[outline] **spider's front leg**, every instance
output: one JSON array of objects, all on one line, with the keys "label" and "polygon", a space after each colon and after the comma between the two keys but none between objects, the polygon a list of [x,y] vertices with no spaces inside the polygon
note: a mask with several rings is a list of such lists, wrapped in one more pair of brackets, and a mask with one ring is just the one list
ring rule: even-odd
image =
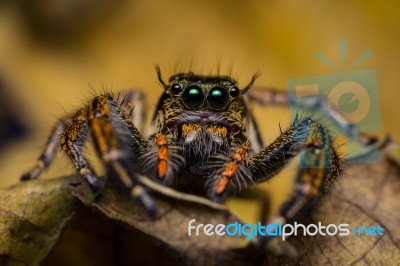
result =
[{"label": "spider's front leg", "polygon": [[332,145],[332,141],[325,127],[316,121],[308,118],[301,121],[295,121],[291,128],[284,132],[271,144],[265,149],[252,157],[249,162],[249,167],[254,182],[261,182],[269,179],[278,172],[295,156],[300,155],[300,165],[294,187],[295,191],[292,197],[281,209],[280,214],[283,218],[285,222],[291,220],[309,208],[321,194],[328,192],[332,185],[342,173],[343,169],[343,163],[336,150]]},{"label": "spider's front leg", "polygon": [[[247,159],[248,151],[245,145],[235,150],[231,160],[220,173],[221,173],[213,183],[210,195],[214,200],[224,196],[232,179],[239,174],[244,175],[254,183],[266,181],[275,175],[296,156],[300,156],[300,168],[296,180],[294,196],[281,208],[280,215],[280,221],[284,222],[289,222],[313,205],[316,199],[322,194],[326,193],[341,174],[343,167],[342,162],[335,149],[332,145],[331,139],[325,127],[316,121],[308,118],[301,121],[295,121],[291,128],[284,132],[272,143],[263,150]],[[242,178],[238,178],[239,183]]]}]

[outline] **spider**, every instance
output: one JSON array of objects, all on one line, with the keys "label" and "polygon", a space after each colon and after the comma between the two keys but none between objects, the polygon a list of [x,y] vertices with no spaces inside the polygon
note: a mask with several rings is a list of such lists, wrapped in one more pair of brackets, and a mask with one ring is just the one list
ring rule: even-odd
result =
[{"label": "spider", "polygon": [[[157,77],[164,90],[158,102],[152,121],[149,137],[145,138],[141,132],[146,111],[143,102],[144,95],[138,91],[127,92],[115,97],[110,93],[104,93],[96,96],[69,118],[62,119],[56,124],[42,153],[33,169],[22,176],[21,180],[36,179],[50,163],[58,146],[65,152],[94,193],[100,193],[102,185],[84,153],[84,146],[90,134],[100,158],[108,171],[108,175],[114,175],[133,199],[137,200],[151,216],[157,216],[157,206],[148,191],[139,181],[139,175],[144,175],[159,183],[179,189],[197,193],[219,202],[248,184],[254,184],[266,181],[273,177],[295,157],[299,157],[302,164],[298,171],[295,183],[293,196],[282,206],[279,217],[287,223],[308,208],[318,198],[329,190],[342,173],[344,163],[339,155],[325,126],[316,120],[306,117],[297,119],[271,143],[265,147],[261,139],[256,122],[248,107],[249,102],[254,102],[262,105],[287,104],[291,99],[290,95],[263,87],[252,88],[258,74],[254,75],[248,85],[240,89],[236,81],[231,77],[218,75],[211,76],[199,75],[187,72],[170,76],[168,83],[163,80],[160,68],[156,66]],[[364,144],[370,144],[374,141],[361,134],[350,124],[342,125],[344,131]],[[317,99],[313,106],[322,107],[328,105],[324,100]],[[333,112],[333,116],[339,117],[340,113]]]}]

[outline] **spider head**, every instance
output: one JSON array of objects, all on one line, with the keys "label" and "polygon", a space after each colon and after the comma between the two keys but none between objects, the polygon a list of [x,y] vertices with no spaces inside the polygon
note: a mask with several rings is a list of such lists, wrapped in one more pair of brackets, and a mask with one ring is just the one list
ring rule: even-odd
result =
[{"label": "spider head", "polygon": [[212,76],[198,75],[191,73],[181,73],[171,76],[167,83],[162,80],[159,69],[157,69],[160,83],[162,84],[164,91],[159,101],[153,121],[155,126],[151,128],[157,132],[162,132],[166,134],[171,134],[178,145],[183,148],[183,156],[189,161],[197,162],[191,165],[189,170],[192,174],[199,175],[208,171],[207,161],[209,157],[218,154],[228,154],[232,143],[236,141],[244,141],[247,139],[246,135],[247,119],[249,116],[246,104],[243,96],[251,86],[258,75],[254,76],[249,85],[240,90],[236,81],[228,76]]},{"label": "spider head", "polygon": [[172,76],[169,81],[169,84],[166,89],[168,94],[177,99],[185,110],[193,110],[211,112],[222,112],[228,110],[230,105],[241,97],[239,88],[236,85],[236,81],[228,77],[222,76],[205,76],[195,75],[192,73],[182,73]]},{"label": "spider head", "polygon": [[167,83],[163,81],[159,68],[157,68],[158,78],[164,89],[164,92],[159,102],[156,115],[162,116],[162,127],[172,128],[179,127],[183,124],[196,124],[202,126],[218,126],[225,127],[228,132],[237,132],[243,129],[243,120],[246,116],[247,110],[243,95],[250,89],[258,74],[254,76],[249,84],[244,89],[239,89],[235,80],[228,76],[212,76],[198,75],[191,73],[181,73],[171,76]]}]

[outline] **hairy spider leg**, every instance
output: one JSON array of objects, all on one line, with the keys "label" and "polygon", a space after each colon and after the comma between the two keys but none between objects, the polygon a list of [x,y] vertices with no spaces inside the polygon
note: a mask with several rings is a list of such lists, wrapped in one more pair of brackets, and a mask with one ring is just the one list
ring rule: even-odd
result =
[{"label": "hairy spider leg", "polygon": [[[83,148],[90,130],[95,142],[97,150],[103,162],[112,168],[119,178],[124,186],[128,188],[132,197],[140,201],[150,215],[156,215],[156,206],[143,187],[137,181],[137,176],[130,171],[126,160],[123,156],[124,152],[119,146],[119,140],[126,144],[132,149],[128,153],[135,156],[138,161],[140,156],[148,154],[152,147],[142,136],[135,124],[135,120],[142,129],[145,115],[144,95],[138,91],[129,91],[119,94],[116,101],[111,94],[100,95],[94,98],[89,105],[78,110],[72,118],[68,118],[58,121],[51,133],[48,141],[34,168],[21,177],[22,181],[38,178],[41,173],[48,167],[55,154],[56,148],[60,145],[62,149],[74,164],[79,173],[88,183],[93,192],[97,193],[101,186],[93,169],[83,154]],[[159,133],[153,144],[158,150],[158,168],[170,175],[177,171],[175,162],[171,170],[168,164],[169,159],[167,138]],[[115,129],[118,133],[118,141],[115,135]]]},{"label": "hairy spider leg", "polygon": [[[64,144],[61,144],[61,148],[66,152],[68,156],[73,162],[78,170],[81,174],[87,172],[86,178],[93,189],[97,187],[96,181],[94,181],[95,175],[87,161],[81,154],[82,149],[87,136],[87,122],[86,115],[87,109],[83,108],[76,113],[72,119],[75,120],[74,125],[70,125],[71,121],[70,117],[58,120],[54,126],[51,132],[47,142],[41,154],[38,159],[36,164],[32,169],[21,176],[20,180],[25,181],[38,178],[41,174],[50,164],[55,155],[56,151],[62,140],[64,140]],[[133,123],[136,125],[139,130],[143,130],[146,113],[145,110],[144,94],[136,90],[129,91],[123,92],[118,95],[118,100],[122,106],[126,106]],[[67,128],[69,128],[69,132],[66,133]]]},{"label": "hairy spider leg", "polygon": [[101,190],[101,184],[93,169],[87,159],[84,155],[84,146],[87,140],[88,130],[87,111],[86,107],[78,110],[72,118],[68,126],[62,136],[61,141],[61,147],[63,151],[67,154],[68,158],[72,161],[76,168],[78,172],[82,177],[89,185],[91,190],[96,194]]},{"label": "hairy spider leg", "polygon": [[[241,174],[240,168],[244,165],[246,159],[247,159],[249,152],[249,146],[246,142],[246,144],[240,146],[234,149],[228,161],[222,169],[218,172],[216,177],[211,181],[210,188],[207,192],[208,196],[215,201],[219,201],[223,200],[228,193],[227,190],[229,185],[234,177]],[[238,182],[242,181],[242,177],[238,178]]]},{"label": "hairy spider leg", "polygon": [[133,123],[139,131],[143,131],[147,113],[146,110],[145,95],[141,92],[137,90],[132,90],[119,93],[116,100],[119,105],[126,107],[126,111],[130,117]]},{"label": "hairy spider leg", "polygon": [[[376,144],[377,138],[368,136],[360,132],[338,109],[323,96],[317,95],[311,97],[313,98],[306,101],[300,100],[293,94],[267,87],[254,87],[246,93],[245,97],[250,101],[258,104],[262,106],[288,106],[289,104],[295,107],[311,110],[319,110],[324,111],[340,130],[348,136],[363,145],[371,145]],[[339,121],[346,121],[349,123],[343,123]]]},{"label": "hairy spider leg", "polygon": [[[298,215],[308,210],[314,204],[321,194],[326,193],[341,174],[343,170],[343,163],[332,144],[332,142],[327,130],[318,122],[309,118],[300,121],[296,120],[290,128],[284,132],[273,142],[264,149],[249,158],[249,151],[247,145],[242,145],[235,149],[229,162],[227,162],[217,176],[216,180],[213,180],[209,192],[209,196],[215,200],[223,199],[228,189],[229,184],[235,177],[235,175],[247,175],[251,182],[258,183],[266,181],[273,177],[295,157],[300,156],[300,163],[301,165],[296,178],[294,195],[281,208],[279,220],[285,223],[291,221]],[[244,182],[243,177],[239,177],[236,182]]]},{"label": "hairy spider leg", "polygon": [[157,169],[157,177],[162,180],[166,178],[167,174],[168,164],[168,142],[166,136],[159,133],[155,135],[155,140],[156,144],[158,147],[157,158],[158,156]]},{"label": "hairy spider leg", "polygon": [[309,209],[310,205],[321,195],[325,194],[331,189],[333,184],[341,175],[343,171],[343,167],[344,163],[333,146],[332,141],[326,129],[320,124],[312,120],[304,120],[305,125],[300,126],[293,132],[294,138],[297,142],[299,138],[295,136],[300,136],[307,131],[308,135],[305,145],[305,150],[300,159],[300,165],[295,182],[294,193],[293,197],[281,207],[281,216],[287,221],[293,220],[298,214]]},{"label": "hairy spider leg", "polygon": [[21,176],[20,180],[25,181],[35,179],[39,177],[40,175],[50,164],[55,155],[57,148],[59,145],[61,137],[70,122],[70,118],[66,118],[58,121],[51,132],[47,142],[42,152],[37,161],[36,165],[29,171]]},{"label": "hairy spider leg", "polygon": [[300,156],[300,167],[295,181],[294,194],[281,208],[278,220],[284,223],[292,221],[297,215],[301,214],[310,209],[321,195],[329,191],[335,181],[339,178],[343,171],[343,163],[336,150],[332,145],[332,141],[325,127],[316,121],[309,118],[299,121],[295,121],[289,130],[284,132],[272,143],[267,148],[250,158],[248,166],[254,182],[263,182],[275,175],[294,157]]},{"label": "hairy spider leg", "polygon": [[[125,187],[129,189],[131,197],[139,201],[149,215],[153,216],[157,215],[157,208],[155,203],[146,190],[138,181],[138,176],[134,173],[130,164],[126,162],[125,151],[121,149],[120,142],[127,142],[131,149],[132,154],[136,156],[146,151],[150,145],[142,136],[138,130],[133,124],[129,116],[118,105],[110,94],[96,96],[89,105],[88,110],[88,117],[89,125],[95,146],[102,161],[114,172]],[[119,133],[118,139],[116,135],[116,128]]]}]

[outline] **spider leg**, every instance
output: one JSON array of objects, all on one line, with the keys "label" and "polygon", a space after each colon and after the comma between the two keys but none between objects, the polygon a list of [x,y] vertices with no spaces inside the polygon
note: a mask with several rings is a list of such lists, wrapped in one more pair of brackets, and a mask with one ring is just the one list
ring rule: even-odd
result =
[{"label": "spider leg", "polygon": [[[154,171],[154,164],[146,165],[145,169],[149,172],[151,176],[155,176],[157,181],[161,183],[168,184],[172,181],[173,176],[176,171],[171,171],[173,167],[170,166],[175,166],[179,165],[179,161],[178,163],[171,162],[171,157],[170,155],[171,149],[168,138],[165,134],[158,133],[154,135],[154,141],[153,145],[157,146],[156,147],[156,165],[156,171]],[[143,130],[143,125],[146,118],[145,106],[145,95],[136,89],[131,91],[127,91],[119,94],[117,101],[122,106],[126,107],[132,122],[139,130]],[[144,155],[144,160],[146,157]],[[151,170],[148,168],[153,168]]]},{"label": "spider leg", "polygon": [[278,172],[293,158],[300,155],[300,169],[296,179],[295,194],[282,210],[281,214],[286,220],[290,220],[304,209],[307,209],[309,203],[321,194],[328,192],[332,185],[342,173],[343,167],[342,161],[332,144],[331,139],[325,127],[314,120],[308,118],[299,122],[295,121],[291,128],[281,134],[275,141],[262,151],[250,158],[248,166],[254,182],[261,182],[270,178]]},{"label": "spider leg", "polygon": [[101,159],[116,175],[121,182],[129,191],[131,197],[139,201],[150,215],[154,216],[158,213],[155,203],[146,190],[138,181],[138,175],[134,173],[139,167],[135,167],[135,163],[130,163],[126,161],[129,159],[136,159],[127,157],[126,147],[122,146],[125,144],[130,148],[129,154],[133,154],[138,159],[138,155],[148,150],[149,144],[142,136],[138,130],[133,124],[129,117],[117,104],[113,99],[111,95],[108,94],[95,97],[88,106],[88,117],[89,125],[96,149]]},{"label": "spider leg", "polygon": [[158,159],[157,166],[157,177],[162,180],[163,178],[164,180],[167,175],[168,163],[168,143],[167,139],[165,135],[158,133],[160,134],[156,134],[155,139],[156,144],[158,147],[157,158]]},{"label": "spider leg", "polygon": [[293,125],[263,150],[249,158],[246,146],[241,146],[235,151],[231,161],[227,163],[216,179],[212,182],[209,196],[213,199],[218,199],[223,197],[229,187],[231,182],[235,177],[240,176],[236,181],[246,183],[242,176],[246,176],[250,182],[257,183],[266,181],[275,175],[295,157],[300,156],[300,162],[301,166],[296,179],[295,192],[293,196],[285,205],[281,210],[281,215],[285,221],[291,220],[299,214],[308,209],[320,195],[327,192],[342,173],[342,162],[332,144],[331,139],[326,129],[321,124],[314,120],[308,118],[301,121],[295,121]]},{"label": "spider leg", "polygon": [[368,136],[362,133],[333,105],[323,96],[318,95],[308,96],[306,101],[301,97],[297,97],[294,95],[283,91],[279,91],[273,88],[267,87],[254,87],[246,93],[246,97],[250,102],[254,102],[262,106],[287,106],[289,105],[298,108],[302,108],[310,110],[320,110],[327,114],[339,129],[348,136],[364,145],[373,145],[377,140],[375,137]]},{"label": "spider leg", "polygon": [[249,153],[249,144],[245,144],[240,146],[234,149],[228,161],[226,162],[224,167],[216,173],[216,177],[212,179],[210,183],[208,184],[209,188],[207,191],[208,196],[215,201],[219,201],[223,200],[228,193],[227,192],[229,186],[233,178],[239,175],[242,180],[242,170]]},{"label": "spider leg", "polygon": [[25,181],[34,179],[38,178],[43,171],[48,167],[54,157],[55,153],[60,142],[61,137],[67,126],[69,124],[70,118],[66,118],[58,121],[55,125],[41,154],[38,159],[36,165],[32,169],[21,176],[20,180]]},{"label": "spider leg", "polygon": [[[343,163],[335,148],[332,145],[332,141],[325,127],[316,121],[308,118],[301,121],[295,121],[291,128],[284,132],[272,143],[262,151],[250,158],[248,165],[250,171],[254,182],[261,182],[269,179],[277,173],[294,157],[300,156],[300,166],[295,180],[294,193],[288,201],[281,206],[280,212],[280,216],[269,221],[274,223],[279,222],[286,223],[294,220],[298,215],[305,214],[316,202],[320,196],[328,192],[335,181],[339,178],[343,171]],[[264,246],[269,238],[261,238],[259,244]]]},{"label": "spider leg", "polygon": [[[248,166],[254,182],[261,182],[270,178],[278,172],[294,157],[300,156],[300,165],[295,182],[294,193],[289,200],[281,207],[280,216],[271,221],[284,223],[289,222],[299,215],[304,214],[313,206],[320,196],[328,192],[334,182],[339,178],[343,171],[343,163],[337,152],[333,146],[331,139],[325,127],[314,120],[308,118],[299,122],[295,121],[291,128],[281,134],[275,141],[262,151],[250,158]],[[266,244],[267,238],[262,238],[259,243],[262,245]]]},{"label": "spider leg", "polygon": [[130,117],[133,123],[140,132],[144,129],[144,123],[146,120],[146,114],[145,109],[146,111],[145,95],[141,91],[137,90],[132,90],[119,93],[116,100],[121,106],[125,107],[126,111]]},{"label": "spider leg", "polygon": [[99,180],[90,164],[83,154],[84,145],[87,139],[88,131],[87,112],[87,108],[83,108],[78,110],[70,122],[61,139],[61,146],[62,150],[66,153],[69,158],[74,164],[77,170],[82,177],[89,185],[89,186],[94,193],[98,193],[101,187]]}]

